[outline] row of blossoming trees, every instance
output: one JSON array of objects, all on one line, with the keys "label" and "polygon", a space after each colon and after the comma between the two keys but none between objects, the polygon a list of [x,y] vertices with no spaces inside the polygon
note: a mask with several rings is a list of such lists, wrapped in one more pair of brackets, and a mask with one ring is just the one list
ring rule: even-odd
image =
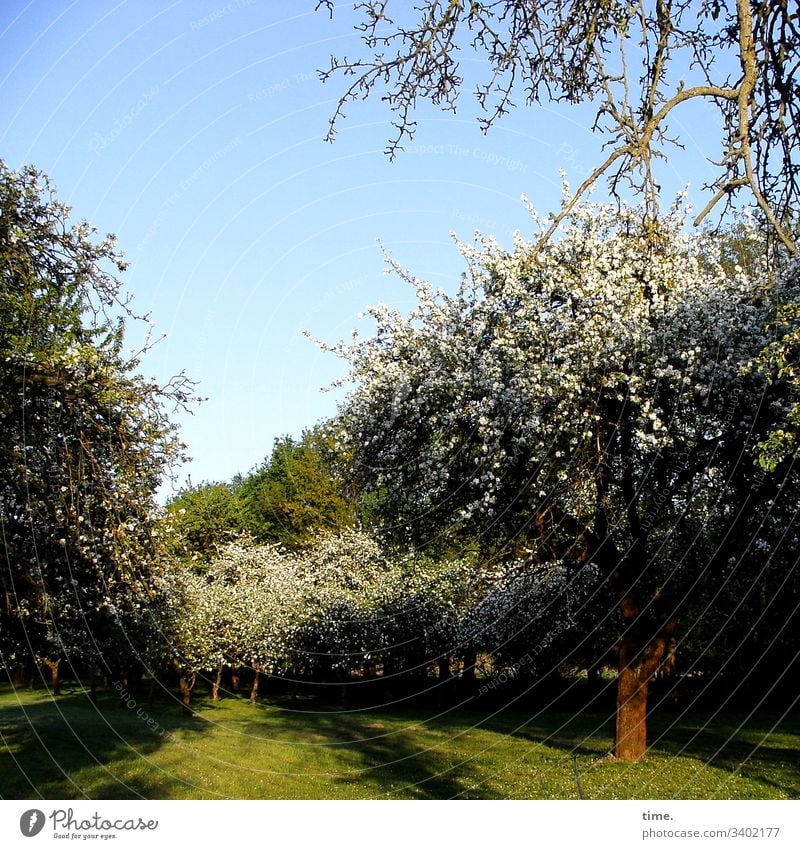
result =
[{"label": "row of blossoming trees", "polygon": [[[253,702],[263,675],[301,682],[342,683],[380,677],[384,689],[398,696],[415,683],[415,692],[444,684],[457,672],[472,681],[478,655],[491,654],[491,675],[525,672],[526,677],[557,669],[581,640],[593,650],[599,643],[602,625],[593,641],[586,640],[585,628],[593,610],[589,602],[598,585],[596,569],[571,575],[561,563],[535,567],[518,561],[489,573],[462,558],[439,563],[416,553],[391,556],[364,531],[352,530],[323,536],[316,545],[301,551],[243,541],[227,544],[207,568],[199,571],[191,564],[166,571],[161,589],[169,603],[162,622],[178,669],[186,708],[198,673],[211,672],[214,699],[218,698],[226,669],[234,686],[246,671]],[[579,666],[591,650],[587,648],[572,663]]]}]

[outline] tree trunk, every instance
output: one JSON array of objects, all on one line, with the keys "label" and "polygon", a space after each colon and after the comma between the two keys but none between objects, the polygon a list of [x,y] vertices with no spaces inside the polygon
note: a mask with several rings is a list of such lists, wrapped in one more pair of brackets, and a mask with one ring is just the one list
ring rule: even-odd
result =
[{"label": "tree trunk", "polygon": [[128,682],[126,676],[121,676],[115,680],[112,676],[113,684],[118,696],[121,705],[124,707],[131,698],[130,692],[128,688]]},{"label": "tree trunk", "polygon": [[196,680],[196,673],[192,673],[187,680],[182,673],[179,678],[179,685],[182,696],[182,711],[184,715],[191,715],[192,711],[190,707],[191,694]]},{"label": "tree trunk", "polygon": [[236,666],[231,666],[231,685],[233,693],[238,693],[240,684],[240,668]]},{"label": "tree trunk", "polygon": [[212,688],[212,700],[216,703],[219,699],[219,692],[221,684],[222,674],[224,666],[220,664],[217,669]]},{"label": "tree trunk", "polygon": [[260,667],[254,663],[253,667],[254,673],[254,677],[252,686],[250,694],[250,701],[252,704],[256,704],[258,695],[258,691],[260,678]]},{"label": "tree trunk", "polygon": [[646,753],[646,739],[647,701],[649,684],[658,669],[677,624],[677,620],[671,620],[649,641],[638,638],[635,633],[628,633],[622,638],[619,648],[619,665],[614,748],[613,753],[616,758],[623,761],[639,761]]},{"label": "tree trunk", "polygon": [[476,691],[476,672],[477,656],[475,652],[469,652],[464,657],[462,673],[463,688],[466,696],[473,696]]},{"label": "tree trunk", "polygon": [[44,663],[49,669],[51,674],[51,688],[53,696],[57,696],[61,694],[58,671],[60,663],[60,659],[53,660],[45,658]]},{"label": "tree trunk", "polygon": [[24,664],[19,663],[14,666],[12,684],[17,689],[24,687],[26,683],[26,669]]},{"label": "tree trunk", "polygon": [[437,659],[439,685],[436,690],[437,696],[437,705],[442,708],[451,694],[450,683],[453,679],[450,665],[450,657],[445,657]]}]

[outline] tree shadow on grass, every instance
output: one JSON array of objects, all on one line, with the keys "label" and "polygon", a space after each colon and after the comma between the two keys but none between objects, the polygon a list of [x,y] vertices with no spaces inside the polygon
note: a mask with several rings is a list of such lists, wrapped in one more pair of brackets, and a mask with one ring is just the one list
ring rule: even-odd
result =
[{"label": "tree shadow on grass", "polygon": [[[515,727],[508,728],[506,733],[535,747],[536,757],[531,759],[531,775],[535,780],[539,799],[569,799],[576,800],[586,798],[583,783],[583,775],[586,769],[604,758],[610,750],[613,739],[613,724],[605,713],[549,711],[536,711],[530,719],[520,723],[517,714]],[[509,722],[502,715],[486,723],[485,727],[499,730]]]},{"label": "tree shadow on grass", "polygon": [[[457,797],[480,783],[480,772],[470,757],[470,749],[458,744],[459,735],[466,733],[458,717],[445,726],[429,721],[430,714],[416,710],[397,712],[345,711],[325,710],[295,711],[272,707],[267,709],[280,711],[279,736],[270,738],[280,744],[304,746],[309,754],[309,762],[333,764],[333,771],[327,774],[324,786],[332,790],[328,796],[303,795],[307,798],[337,798],[448,799]],[[245,733],[256,736],[274,734],[275,728],[255,719],[246,726]]]},{"label": "tree shadow on grass", "polygon": [[[409,798],[432,799],[471,798],[489,799],[522,798],[578,798],[572,757],[576,753],[595,759],[609,750],[604,728],[597,732],[598,717],[576,719],[572,714],[547,715],[531,726],[523,712],[482,711],[472,708],[453,710],[354,711],[317,709],[309,702],[307,710],[295,710],[277,700],[265,707],[276,720],[271,725],[266,714],[248,723],[241,732],[279,745],[303,747],[309,757],[301,759],[304,764],[328,762],[334,770],[316,796],[308,792],[312,787],[311,781],[301,790],[305,798]],[[326,762],[319,750],[329,754]]]},{"label": "tree shadow on grass", "polygon": [[[751,782],[771,788],[792,798],[800,798],[800,720],[787,717],[778,722],[779,717],[766,712],[747,718],[730,713],[716,718],[698,714],[678,719],[670,716],[669,712],[655,712],[649,721],[648,740],[653,755],[687,758],[727,774],[733,779],[740,776]],[[613,721],[601,715],[579,713],[571,717],[567,714],[549,713],[512,732],[516,736],[579,759],[578,765],[588,766],[598,763],[610,750],[613,739]]]},{"label": "tree shadow on grass", "polygon": [[773,788],[793,799],[800,799],[800,730],[795,723],[775,723],[760,715],[744,722],[742,729],[727,716],[724,724],[710,718],[707,725],[699,718],[678,721],[672,724],[667,717],[659,717],[658,721],[651,724],[655,746],[662,753],[674,756],[688,757],[727,773],[732,777],[740,776],[764,786]]},{"label": "tree shadow on grass", "polygon": [[4,799],[42,798],[46,799],[163,798],[180,794],[179,779],[162,771],[148,757],[170,742],[178,728],[202,731],[204,724],[193,717],[182,717],[175,709],[149,708],[145,701],[122,704],[114,693],[101,692],[96,705],[86,692],[76,687],[69,693],[54,698],[46,691],[14,690],[6,686],[0,688],[0,785]]}]

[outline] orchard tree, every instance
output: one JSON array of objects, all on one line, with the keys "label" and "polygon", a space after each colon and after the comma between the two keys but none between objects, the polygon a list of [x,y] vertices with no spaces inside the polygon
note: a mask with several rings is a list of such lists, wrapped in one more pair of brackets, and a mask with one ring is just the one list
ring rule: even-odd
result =
[{"label": "orchard tree", "polygon": [[376,538],[360,530],[349,529],[337,534],[323,536],[298,558],[308,589],[305,607],[308,612],[302,638],[309,666],[340,677],[368,665],[382,663],[385,675],[425,676],[430,665],[449,670],[449,659],[461,652],[456,639],[456,625],[470,598],[474,569],[466,561],[434,562],[411,551],[400,553],[381,545]]},{"label": "orchard tree", "polygon": [[369,311],[378,328],[373,336],[329,347],[348,361],[354,388],[339,412],[341,449],[352,456],[357,484],[377,499],[387,532],[421,546],[443,532],[469,543],[478,539],[482,558],[528,557],[531,562],[556,562],[573,571],[593,563],[614,593],[622,624],[618,637],[618,692],[615,755],[634,760],[645,754],[647,690],[693,601],[710,587],[729,556],[737,557],[752,541],[739,532],[739,518],[759,509],[762,478],[753,462],[754,447],[790,403],[780,380],[769,384],[752,365],[753,357],[770,342],[769,327],[781,305],[798,297],[795,277],[771,279],[765,266],[755,277],[721,262],[713,235],[684,235],[684,216],[677,210],[655,221],[644,210],[574,203],[568,195],[564,202],[572,211],[557,242],[526,242],[519,234],[510,253],[489,238],[461,248],[469,268],[454,296],[435,291],[388,261],[416,290],[418,305],[407,317],[380,304]]},{"label": "orchard tree", "polygon": [[[162,570],[157,579],[161,604],[155,613],[164,642],[164,659],[172,665],[178,676],[184,714],[191,714],[190,701],[198,674],[206,670],[219,669],[226,663],[226,651],[228,647],[229,593],[207,576],[182,563],[175,563]],[[217,678],[214,695],[216,701],[218,687]]]},{"label": "orchard tree", "polygon": [[[333,56],[321,79],[341,76],[347,84],[331,119],[327,139],[332,140],[347,105],[380,93],[392,113],[395,132],[386,149],[392,158],[416,130],[415,109],[422,100],[454,112],[465,82],[460,63],[476,55],[485,71],[473,88],[486,131],[517,103],[597,104],[593,128],[604,142],[604,154],[568,202],[541,232],[541,243],[552,237],[561,221],[601,178],[607,178],[612,195],[621,196],[626,186],[643,195],[652,219],[659,207],[658,165],[681,141],[679,120],[692,103],[708,107],[704,125],[720,128],[706,135],[713,140],[706,154],[718,175],[708,187],[708,201],[695,220],[696,226],[716,208],[731,209],[740,197],[757,207],[770,239],[770,253],[797,254],[797,209],[800,204],[800,21],[796,0],[535,0],[429,0],[413,6],[389,0],[366,0],[356,4],[364,48],[362,57]],[[788,302],[776,318],[776,335],[759,356],[766,372],[790,383],[795,401],[759,446],[760,462],[768,471],[800,454],[800,304]],[[317,5],[334,15],[334,3],[322,0]]]},{"label": "orchard tree", "polygon": [[472,649],[472,654],[485,653],[491,655],[495,672],[510,674],[515,678],[533,680],[554,674],[563,667],[597,669],[611,652],[618,617],[608,596],[601,572],[594,563],[581,564],[576,570],[575,564],[561,561],[533,563],[527,558],[502,564],[460,619],[457,632],[459,643]]},{"label": "orchard tree", "polygon": [[137,640],[137,623],[143,623],[154,592],[148,568],[160,551],[153,494],[172,463],[183,454],[168,413],[189,401],[192,389],[182,375],[161,387],[138,374],[140,354],[124,353],[125,322],[136,320],[115,274],[126,268],[111,236],[99,240],[87,223],[69,224],[70,209],[57,200],[46,177],[29,166],[15,173],[0,161],[0,425],[4,434],[0,448],[0,519],[3,543],[2,596],[0,600],[0,651],[7,666],[43,657],[56,667],[61,658],[74,663],[101,664],[113,673],[136,662],[144,648]]},{"label": "orchard tree", "polygon": [[159,586],[163,603],[159,620],[171,648],[170,659],[179,673],[184,706],[187,712],[195,680],[201,672],[214,671],[213,696],[217,699],[224,666],[237,677],[241,668],[251,672],[251,701],[255,702],[263,674],[344,684],[352,673],[383,666],[387,679],[399,675],[426,676],[432,664],[449,673],[451,659],[460,657],[459,624],[468,607],[473,568],[464,562],[435,563],[411,554],[404,556],[391,554],[365,532],[349,529],[336,534],[323,533],[302,550],[288,550],[274,544],[259,544],[245,538],[223,546],[204,570],[182,562],[162,570]]}]

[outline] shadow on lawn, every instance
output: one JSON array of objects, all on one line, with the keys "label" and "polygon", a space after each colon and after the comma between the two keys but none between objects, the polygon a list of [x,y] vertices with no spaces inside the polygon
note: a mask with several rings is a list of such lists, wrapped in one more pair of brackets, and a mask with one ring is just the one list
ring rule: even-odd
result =
[{"label": "shadow on lawn", "polygon": [[51,799],[166,798],[174,794],[177,779],[160,771],[148,762],[148,756],[170,741],[178,728],[202,732],[204,723],[191,717],[183,717],[175,710],[164,710],[162,705],[148,709],[146,695],[141,702],[125,705],[112,693],[101,693],[97,705],[80,689],[53,699],[47,691],[21,691],[21,704],[14,701],[14,691],[3,686],[2,692],[6,697],[0,707],[0,785],[4,799],[47,798]]},{"label": "shadow on lawn", "polygon": [[[498,711],[487,714],[471,708],[438,714],[434,711],[328,711],[312,700],[304,712],[278,700],[266,706],[269,714],[248,713],[252,706],[233,704],[231,714],[221,713],[222,726],[267,742],[315,746],[336,757],[298,759],[298,770],[326,770],[317,792],[334,786],[336,798],[504,798],[502,780],[509,770],[530,778],[514,786],[517,794],[531,792],[531,798],[573,798],[599,790],[598,780],[617,767],[599,761],[609,749],[613,727],[607,714],[589,713]],[[4,686],[0,691],[0,795],[7,799],[37,798],[171,798],[193,796],[192,789],[176,775],[157,767],[150,756],[172,741],[213,731],[209,704],[199,701],[200,717],[182,717],[177,703],[160,694],[153,709],[148,707],[146,694],[134,707],[125,707],[112,693],[104,692],[96,706],[82,690],[53,699],[44,691],[23,691],[20,705]],[[731,713],[721,721],[694,715],[683,719],[658,712],[650,724],[654,769],[665,769],[663,759],[687,758],[794,798],[800,798],[800,720],[758,715],[742,728]],[[314,782],[296,786],[297,798],[313,798]],[[598,774],[581,790],[581,778],[589,766],[598,765]],[[523,747],[507,746],[515,738]]]},{"label": "shadow on lawn", "polygon": [[[369,711],[321,711],[298,712],[287,710],[281,714],[281,735],[288,740],[315,739],[319,746],[339,750],[341,768],[331,779],[341,792],[336,798],[388,798],[447,799],[456,797],[479,781],[478,774],[468,759],[457,757],[450,743],[459,730],[451,727],[446,731],[426,722],[424,714],[411,711],[407,714],[375,714]],[[248,723],[248,732],[257,735],[264,729],[260,722]]]},{"label": "shadow on lawn", "polygon": [[760,784],[774,788],[794,799],[800,798],[800,731],[795,723],[781,723],[776,727],[760,718],[749,722],[742,729],[730,725],[729,719],[722,726],[715,726],[712,719],[707,725],[698,724],[695,718],[690,725],[680,722],[670,726],[663,717],[654,730],[655,745],[659,751],[669,755],[689,757],[729,773],[733,776],[740,775]]},{"label": "shadow on lawn", "polygon": [[[654,764],[657,756],[688,758],[728,774],[732,780],[740,776],[758,784],[775,789],[791,798],[800,798],[800,725],[795,718],[772,722],[763,714],[741,723],[731,724],[732,714],[726,715],[724,722],[695,715],[683,719],[675,718],[665,711],[650,718],[648,738]],[[609,751],[613,736],[613,720],[597,725],[598,716],[583,716],[579,714],[556,727],[551,715],[546,723],[533,723],[514,732],[516,736],[578,758],[576,769],[601,764],[603,755]],[[641,765],[646,768],[648,758]]]}]

